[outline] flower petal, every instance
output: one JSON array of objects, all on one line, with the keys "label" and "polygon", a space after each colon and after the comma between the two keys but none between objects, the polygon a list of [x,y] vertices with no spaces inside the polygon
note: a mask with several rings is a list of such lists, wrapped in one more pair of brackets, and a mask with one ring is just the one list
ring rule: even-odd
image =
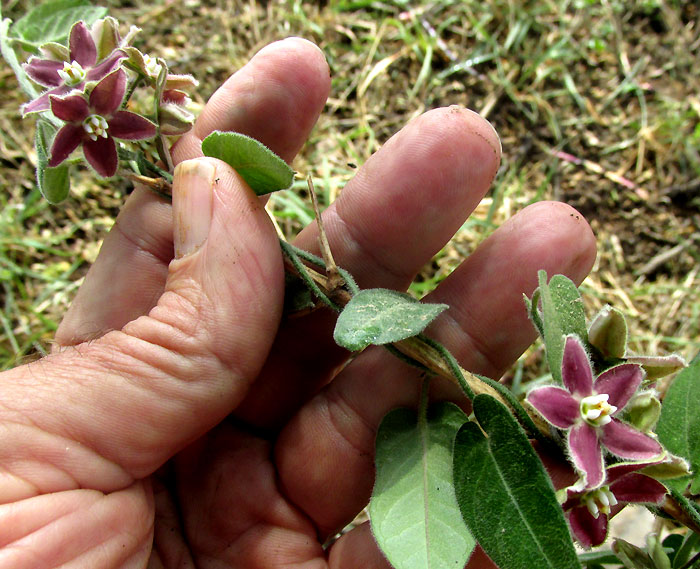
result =
[{"label": "flower petal", "polygon": [[112,116],[108,122],[110,135],[120,139],[133,140],[140,140],[155,137],[157,130],[156,125],[147,119],[135,113],[127,111],[117,111]]},{"label": "flower petal", "polygon": [[584,422],[582,422],[571,429],[569,433],[568,442],[569,451],[573,462],[576,467],[584,476],[586,488],[594,488],[602,484],[605,479],[605,472],[602,452],[596,431],[593,427]]},{"label": "flower petal", "polygon": [[618,412],[625,406],[637,390],[641,383],[644,376],[644,373],[641,367],[635,364],[623,364],[608,369],[599,375],[594,384],[594,390],[599,394],[604,393],[609,395],[608,403],[618,408]]},{"label": "flower petal", "polygon": [[118,156],[115,141],[110,137],[105,138],[99,137],[94,141],[88,138],[83,142],[83,150],[86,160],[95,170],[101,176],[107,178],[114,176],[116,173],[118,165]]},{"label": "flower petal", "polygon": [[654,439],[626,424],[618,420],[613,418],[611,422],[602,427],[602,443],[610,452],[620,457],[630,460],[646,460],[658,457],[663,451],[661,445]]},{"label": "flower petal", "polygon": [[592,516],[586,507],[581,506],[569,510],[568,515],[568,520],[573,534],[576,539],[584,548],[588,548],[599,545],[605,541],[607,535],[608,523],[608,516],[604,514],[600,514],[597,519]]},{"label": "flower petal", "polygon": [[553,386],[548,386],[533,389],[529,393],[526,399],[545,419],[556,427],[564,429],[572,427],[580,415],[580,403],[565,389]]},{"label": "flower petal", "polygon": [[97,50],[91,34],[84,22],[78,21],[71,29],[69,40],[69,50],[71,60],[77,61],[83,68],[94,66],[97,60]]},{"label": "flower petal", "polygon": [[52,144],[48,166],[53,167],[57,166],[69,157],[70,154],[79,146],[82,141],[84,132],[82,125],[77,124],[65,124],[57,133]]},{"label": "flower petal", "polygon": [[56,117],[64,121],[74,123],[81,122],[90,115],[88,104],[82,96],[78,95],[67,96],[62,98],[51,95],[50,100],[51,110]]},{"label": "flower petal", "polygon": [[22,66],[24,70],[31,79],[42,86],[49,87],[57,87],[63,84],[63,81],[57,72],[63,68],[63,62],[49,60],[32,57],[27,63]]},{"label": "flower petal", "polygon": [[611,491],[619,502],[638,503],[649,503],[660,504],[664,497],[667,493],[667,489],[658,481],[648,476],[637,473],[631,473],[622,477],[610,485]]},{"label": "flower petal", "polygon": [[168,74],[166,77],[165,88],[167,90],[180,90],[188,93],[198,86],[199,82],[191,75]]},{"label": "flower petal", "polygon": [[86,75],[86,80],[91,81],[98,81],[100,80],[118,68],[122,60],[126,58],[126,55],[120,51],[116,51],[110,55],[103,61],[89,70]]},{"label": "flower petal", "polygon": [[20,111],[23,119],[27,114],[46,111],[50,108],[49,96],[53,93],[50,91],[40,95],[40,96],[33,100],[27,103],[20,106]]},{"label": "flower petal", "polygon": [[625,462],[617,463],[607,467],[607,480],[608,484],[612,484],[619,479],[629,474],[643,469],[653,465],[656,465],[665,460],[662,456],[660,459],[647,461],[631,462]]},{"label": "flower petal", "polygon": [[673,354],[668,356],[631,356],[625,359],[629,363],[633,363],[641,365],[646,372],[646,380],[652,381],[666,376],[687,366],[685,360],[680,356]]},{"label": "flower petal", "polygon": [[581,341],[575,336],[568,336],[566,339],[562,361],[562,378],[564,385],[572,394],[584,397],[591,395],[593,390],[593,374],[589,360]]},{"label": "flower petal", "polygon": [[125,94],[127,78],[126,74],[121,68],[106,76],[95,86],[90,95],[89,104],[94,113],[102,116],[106,118],[112,115],[120,106]]}]

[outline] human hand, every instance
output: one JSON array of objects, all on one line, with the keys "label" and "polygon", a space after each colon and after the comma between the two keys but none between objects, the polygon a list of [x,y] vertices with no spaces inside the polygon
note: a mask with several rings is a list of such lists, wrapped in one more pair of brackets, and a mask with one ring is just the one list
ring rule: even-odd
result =
[{"label": "human hand", "polygon": [[[259,201],[228,166],[209,158],[186,162],[175,173],[173,207],[146,190],[136,190],[126,204],[58,333],[55,353],[41,361],[6,372],[0,379],[0,422],[4,439],[0,451],[0,568],[88,567],[93,568],[161,568],[387,567],[365,524],[347,533],[326,550],[321,546],[365,506],[372,488],[374,434],[381,418],[390,408],[415,405],[420,387],[415,372],[378,349],[370,349],[340,370],[349,355],[332,342],[332,317],[324,311],[280,323],[284,275],[276,235]],[[490,125],[466,109],[451,108],[431,111],[411,122],[366,163],[323,217],[337,263],[352,272],[361,287],[406,288],[417,271],[448,241],[486,192],[498,166],[501,147]],[[520,212],[488,238],[428,299],[451,306],[429,332],[451,350],[466,369],[497,378],[535,337],[520,299],[537,286],[537,270],[565,274],[579,283],[592,266],[595,250],[591,228],[569,207],[560,203],[538,203]],[[194,128],[173,150],[176,163],[200,156],[200,141],[213,129],[239,131],[257,138],[290,162],[302,145],[324,105],[330,86],[327,66],[317,47],[294,38],[268,46],[213,96]],[[317,228],[312,224],[299,237],[295,245],[317,252]],[[434,380],[433,397],[460,399],[453,386]],[[469,567],[486,567],[480,552]]]}]

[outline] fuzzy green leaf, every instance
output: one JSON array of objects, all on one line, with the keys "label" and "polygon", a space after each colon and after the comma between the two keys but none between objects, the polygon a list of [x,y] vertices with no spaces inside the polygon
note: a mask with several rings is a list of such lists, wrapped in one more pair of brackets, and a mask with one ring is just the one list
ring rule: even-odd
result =
[{"label": "fuzzy green leaf", "polygon": [[47,120],[41,117],[37,122],[35,134],[35,145],[37,153],[37,184],[43,196],[49,203],[56,204],[66,199],[70,190],[70,185],[69,166],[65,163],[53,168],[48,167],[49,145],[55,134],[56,128]]},{"label": "fuzzy green leaf", "polygon": [[[659,442],[672,454],[685,458],[690,464],[692,474],[690,479],[696,489],[700,483],[700,415],[697,411],[700,407],[700,360],[696,359],[689,366],[679,373],[669,388],[664,399],[659,420],[656,429]],[[680,491],[688,482],[687,478],[680,481],[668,481]]]},{"label": "fuzzy green leaf", "polygon": [[11,33],[24,42],[38,46],[50,42],[63,42],[67,37],[73,24],[81,20],[85,21],[87,25],[107,15],[107,8],[94,6],[87,0],[52,0],[41,4],[28,12],[13,25]]},{"label": "fuzzy green leaf", "polygon": [[457,434],[454,452],[454,472],[457,497],[465,522],[480,545],[499,567],[510,569],[580,569],[579,564],[562,510],[548,475],[523,431],[505,407],[489,395],[478,395],[473,402],[475,415],[481,427],[472,422],[465,424]]},{"label": "fuzzy green leaf", "polygon": [[215,131],[205,138],[202,143],[202,150],[205,155],[219,159],[225,162],[235,169],[257,195],[262,195],[280,190],[288,189],[293,184],[294,171],[278,156],[263,144],[256,140],[240,133]]},{"label": "fuzzy green leaf", "polygon": [[422,303],[406,294],[391,290],[378,288],[363,290],[354,296],[345,307],[338,318],[334,332],[334,340],[341,346],[352,351],[361,350],[370,345],[381,345],[403,340],[420,333],[443,311],[449,307],[444,304],[430,304]]},{"label": "fuzzy green leaf", "polygon": [[549,367],[555,381],[562,382],[561,371],[562,359],[566,337],[571,334],[577,335],[583,343],[587,346],[587,332],[584,308],[581,296],[575,284],[569,279],[562,275],[554,275],[547,284],[545,271],[540,271],[539,276],[540,285],[538,289],[542,306],[541,325],[544,332],[543,336]]},{"label": "fuzzy green leaf", "polygon": [[376,445],[376,460],[377,472],[374,490],[370,503],[371,526],[376,540],[386,557],[396,569],[463,568],[476,544],[460,515],[452,481],[452,449],[456,433],[468,417],[452,403],[440,403],[429,408],[426,419],[421,421],[415,411],[408,409],[397,409],[386,415],[379,428]]}]

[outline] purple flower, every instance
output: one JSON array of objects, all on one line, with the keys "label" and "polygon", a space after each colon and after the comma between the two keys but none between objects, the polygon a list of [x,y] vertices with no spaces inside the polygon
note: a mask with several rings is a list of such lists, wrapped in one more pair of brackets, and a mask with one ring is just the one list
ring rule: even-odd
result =
[{"label": "purple flower", "polygon": [[151,138],[157,134],[156,125],[140,115],[119,109],[125,94],[127,78],[124,70],[118,69],[101,80],[91,92],[88,101],[81,95],[72,95],[62,98],[54,96],[50,97],[51,109],[55,116],[67,123],[58,132],[52,144],[48,166],[54,167],[66,160],[71,153],[81,145],[86,160],[102,178],[115,175],[118,165],[118,154],[114,139],[137,140]]},{"label": "purple flower", "polygon": [[666,488],[658,481],[637,471],[653,463],[624,463],[613,465],[607,469],[607,484],[598,488],[581,491],[571,488],[567,489],[567,498],[562,507],[568,520],[574,537],[584,547],[588,548],[599,545],[606,539],[608,527],[608,519],[612,509],[616,506],[631,503],[660,504],[667,492]]},{"label": "purple flower", "polygon": [[[23,67],[28,76],[37,83],[49,89],[38,97],[21,107],[22,117],[29,113],[47,111],[50,107],[50,96],[64,96],[75,90],[83,90],[85,83],[98,81],[116,69],[126,56],[121,50],[115,49],[105,56],[102,60],[98,60],[98,48],[91,32],[81,20],[72,26],[69,37],[69,47],[64,59],[44,59],[33,56]],[[55,54],[61,50],[54,49]]]},{"label": "purple flower", "polygon": [[553,386],[535,388],[527,395],[527,401],[550,423],[556,427],[568,430],[568,448],[574,466],[582,473],[585,487],[592,488],[600,486],[605,480],[605,475],[602,446],[615,455],[630,460],[649,460],[661,454],[663,449],[657,441],[616,418],[639,387],[644,376],[642,368],[635,364],[623,364],[604,371],[594,382],[592,368],[583,346],[577,337],[569,335],[566,339],[562,362],[562,377],[565,388]]}]

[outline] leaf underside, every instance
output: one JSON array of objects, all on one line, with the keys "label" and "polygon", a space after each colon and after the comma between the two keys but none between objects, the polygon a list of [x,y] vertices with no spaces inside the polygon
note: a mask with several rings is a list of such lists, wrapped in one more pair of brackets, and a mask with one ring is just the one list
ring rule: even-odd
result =
[{"label": "leaf underside", "polygon": [[474,547],[475,543],[460,514],[452,482],[452,449],[456,432],[468,418],[456,405],[442,402],[428,409],[427,421],[419,422],[416,411],[409,409],[397,409],[386,415],[380,426],[377,437],[376,460],[377,471],[374,491],[370,503],[371,527],[376,540],[386,557],[396,569],[461,568],[465,565]]}]

